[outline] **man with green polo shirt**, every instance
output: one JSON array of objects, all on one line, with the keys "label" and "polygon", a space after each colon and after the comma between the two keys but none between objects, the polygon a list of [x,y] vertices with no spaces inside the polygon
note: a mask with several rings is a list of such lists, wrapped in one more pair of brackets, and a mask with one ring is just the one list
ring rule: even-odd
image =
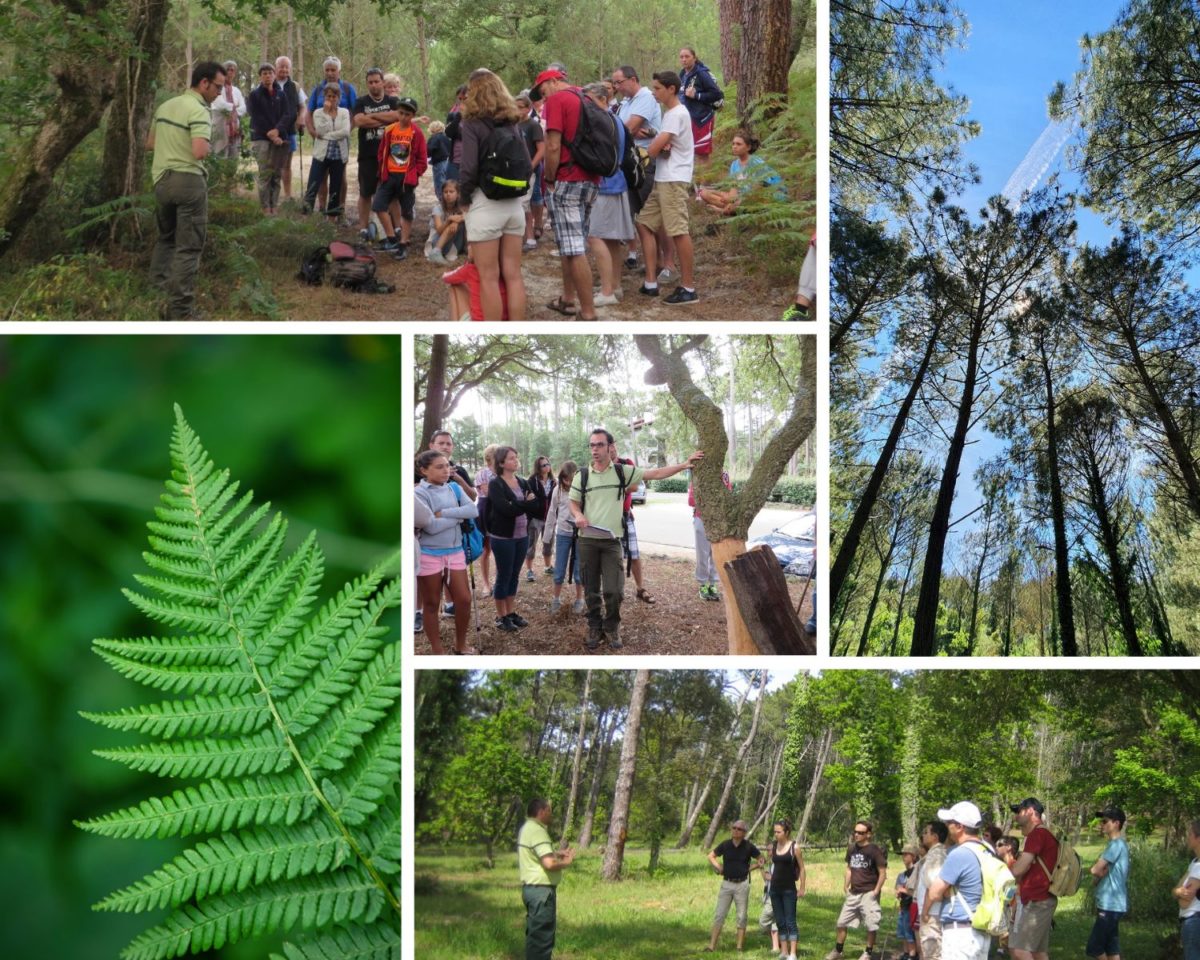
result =
[{"label": "man with green polo shirt", "polygon": [[556,851],[548,831],[552,813],[549,801],[536,797],[527,805],[527,818],[518,835],[518,867],[526,913],[525,954],[526,960],[550,960],[555,942],[556,922],[556,888],[561,879],[561,871],[573,863],[575,852],[569,848]]},{"label": "man with green polo shirt", "polygon": [[224,67],[214,61],[204,61],[192,70],[191,89],[159,106],[145,146],[153,151],[152,172],[155,194],[158,235],[151,261],[151,279],[166,292],[167,300],[162,316],[169,320],[195,318],[194,285],[206,234],[207,220],[207,179],[203,162],[209,154],[212,128],[210,105],[222,92],[226,77]]},{"label": "man with green polo shirt", "polygon": [[697,450],[684,462],[664,467],[644,469],[636,466],[624,465],[618,468],[613,462],[614,438],[606,429],[596,429],[589,436],[590,466],[576,473],[570,493],[570,507],[578,532],[577,548],[587,607],[588,633],[586,644],[588,650],[596,650],[605,637],[611,649],[618,650],[624,645],[619,636],[620,610],[624,587],[624,571],[621,541],[625,489],[635,489],[641,481],[667,478],[693,467],[705,454]]}]

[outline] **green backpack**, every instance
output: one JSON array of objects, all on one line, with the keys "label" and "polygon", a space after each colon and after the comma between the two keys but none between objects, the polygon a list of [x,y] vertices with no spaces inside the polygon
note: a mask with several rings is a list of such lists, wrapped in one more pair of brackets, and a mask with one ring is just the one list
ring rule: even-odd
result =
[{"label": "green backpack", "polygon": [[993,849],[982,840],[974,840],[968,842],[979,862],[982,876],[982,895],[978,906],[973,914],[956,889],[954,895],[959,899],[971,920],[972,927],[995,937],[1006,935],[1009,931],[1009,914],[1008,907],[1016,893],[1016,879],[1006,864],[996,856]]}]

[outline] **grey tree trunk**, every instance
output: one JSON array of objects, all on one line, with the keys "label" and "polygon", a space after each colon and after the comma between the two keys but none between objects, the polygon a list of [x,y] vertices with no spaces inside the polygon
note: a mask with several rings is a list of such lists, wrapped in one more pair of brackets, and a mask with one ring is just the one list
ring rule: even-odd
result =
[{"label": "grey tree trunk", "polygon": [[638,670],[635,678],[623,735],[622,749],[608,832],[608,836],[601,871],[601,878],[610,882],[619,880],[623,859],[628,823],[630,802],[635,774],[639,731],[649,678],[649,670]]},{"label": "grey tree trunk", "polygon": [[759,695],[756,702],[749,732],[741,744],[734,761],[730,766],[723,789],[702,845],[702,849],[711,849],[717,832],[720,829],[725,810],[732,792],[735,780],[757,735],[762,708],[764,702],[768,672],[762,669],[759,673]]},{"label": "grey tree trunk", "polygon": [[582,769],[582,760],[591,685],[592,671],[588,670],[585,676],[585,684],[580,712],[580,717],[576,740],[568,800],[563,826],[562,842],[565,849],[567,845],[573,822]]}]

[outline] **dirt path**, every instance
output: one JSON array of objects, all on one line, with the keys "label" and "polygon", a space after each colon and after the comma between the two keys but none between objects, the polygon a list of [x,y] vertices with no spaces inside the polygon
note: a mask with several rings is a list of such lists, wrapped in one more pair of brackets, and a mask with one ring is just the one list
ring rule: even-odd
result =
[{"label": "dirt path", "polygon": [[[311,288],[298,283],[278,283],[276,293],[286,320],[449,320],[447,287],[439,280],[445,269],[426,261],[422,252],[434,199],[431,173],[420,179],[409,259],[397,263],[385,254],[379,257],[379,278],[397,287],[391,295],[361,295],[327,287]],[[670,306],[637,293],[642,278],[640,272],[622,269],[623,302],[597,310],[600,320],[682,321],[707,320],[777,320],[793,291],[782,289],[761,274],[751,273],[754,257],[732,254],[726,249],[721,235],[705,236],[704,227],[710,220],[706,215],[696,214],[693,221],[699,303],[687,306]],[[545,307],[561,290],[560,260],[555,253],[553,235],[548,225],[537,249],[522,258],[529,306],[527,319],[560,322],[571,320]],[[345,208],[356,216],[358,196],[355,159],[347,166],[348,196]],[[299,157],[293,156],[293,197],[301,199],[307,170],[301,173]],[[339,228],[339,238],[356,239],[357,228]],[[674,289],[674,283],[664,286],[667,293]]]},{"label": "dirt path", "polygon": [[[657,601],[652,605],[636,600],[634,579],[627,577],[626,598],[622,605],[622,654],[676,655],[699,654],[722,656],[727,653],[724,605],[699,599],[693,561],[643,555],[646,589]],[[574,586],[563,584],[563,607],[555,616],[548,612],[553,595],[552,578],[543,574],[539,557],[534,560],[535,582],[527,582],[523,570],[516,598],[517,612],[529,621],[529,626],[514,634],[502,632],[494,627],[495,613],[492,601],[482,596],[485,588],[481,570],[476,566],[477,604],[481,629],[477,634],[473,618],[466,638],[485,655],[577,655],[587,653],[584,643],[587,631],[585,617],[571,612]],[[448,650],[453,641],[453,620],[441,619],[441,635]],[[799,603],[804,584],[797,578],[787,578],[793,603]],[[415,653],[431,654],[431,646],[423,633],[415,637]],[[811,588],[801,612],[802,622],[811,615]],[[606,645],[596,651],[596,655],[612,653]]]}]

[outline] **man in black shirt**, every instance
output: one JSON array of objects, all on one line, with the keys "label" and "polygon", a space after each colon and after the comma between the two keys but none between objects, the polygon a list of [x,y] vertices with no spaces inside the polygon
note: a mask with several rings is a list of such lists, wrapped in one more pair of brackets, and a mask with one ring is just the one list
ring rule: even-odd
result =
[{"label": "man in black shirt", "polygon": [[723,841],[708,854],[709,861],[716,873],[722,876],[708,951],[715,951],[721,930],[731,904],[736,904],[737,916],[736,942],[738,951],[743,950],[748,918],[748,907],[750,886],[749,877],[755,866],[761,869],[763,865],[762,853],[746,838],[747,826],[745,820],[737,820],[731,825],[732,837]]},{"label": "man in black shirt", "polygon": [[373,66],[366,73],[367,94],[356,99],[352,112],[352,125],[358,130],[359,225],[361,238],[368,240],[371,202],[378,185],[377,152],[385,128],[399,119],[398,108],[400,98],[384,94],[383,70]]}]

